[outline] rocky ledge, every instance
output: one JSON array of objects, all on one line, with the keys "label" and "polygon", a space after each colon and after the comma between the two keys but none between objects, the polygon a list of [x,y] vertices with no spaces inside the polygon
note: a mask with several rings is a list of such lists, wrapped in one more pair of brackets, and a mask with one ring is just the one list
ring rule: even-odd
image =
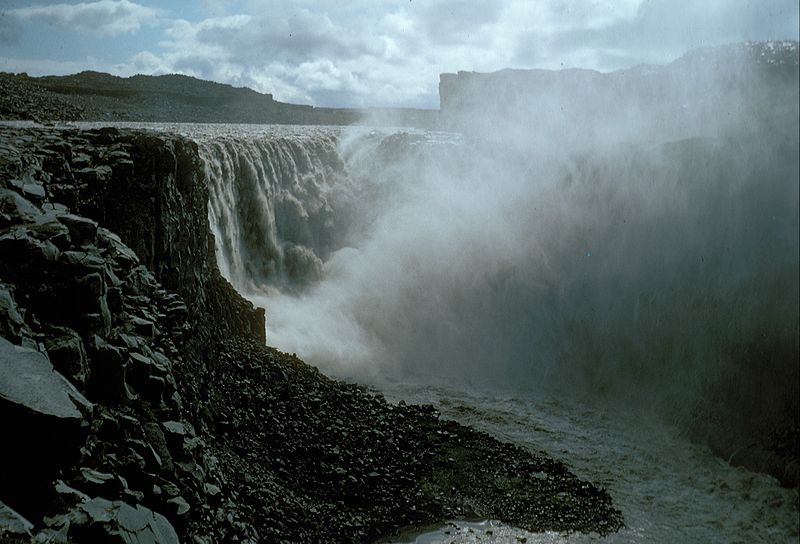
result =
[{"label": "rocky ledge", "polygon": [[264,346],[264,313],[240,297],[218,273],[206,211],[207,191],[195,144],[178,136],[110,129],[88,131],[0,127],[0,419],[4,428],[0,462],[0,540],[14,542],[212,543],[217,542],[370,542],[406,526],[456,518],[495,518],[531,530],[613,532],[623,523],[607,492],[574,477],[562,463],[521,449],[441,418],[431,406],[393,405],[363,388],[330,380],[300,360]]}]

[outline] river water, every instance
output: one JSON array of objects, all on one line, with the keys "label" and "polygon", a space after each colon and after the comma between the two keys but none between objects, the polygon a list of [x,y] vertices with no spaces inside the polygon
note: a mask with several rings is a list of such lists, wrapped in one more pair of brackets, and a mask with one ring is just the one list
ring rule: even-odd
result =
[{"label": "river water", "polygon": [[458,522],[426,533],[395,539],[391,542],[427,543],[518,542],[525,537],[530,544],[602,542],[615,543],[754,543],[789,543],[798,541],[797,492],[779,486],[775,478],[732,466],[713,454],[707,447],[690,442],[675,428],[661,422],[651,414],[614,409],[606,406],[553,398],[531,399],[519,395],[474,393],[444,388],[394,385],[383,388],[389,398],[434,404],[443,415],[534,451],[542,451],[567,463],[576,475],[607,488],[625,518],[626,527],[618,533],[607,536],[576,534],[532,534],[494,522],[466,524]]}]

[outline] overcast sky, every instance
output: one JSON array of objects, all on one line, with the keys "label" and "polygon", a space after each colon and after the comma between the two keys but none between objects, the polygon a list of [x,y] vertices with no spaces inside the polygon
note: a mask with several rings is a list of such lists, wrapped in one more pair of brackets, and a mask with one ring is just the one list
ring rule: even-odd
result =
[{"label": "overcast sky", "polygon": [[545,68],[578,67],[607,71],[639,64],[669,62],[690,48],[750,40],[798,39],[798,0],[332,0],[328,1],[296,0],[110,0],[70,2],[0,0],[0,71],[27,72],[32,75],[65,74],[91,69],[122,75],[180,73],[272,93],[277,100],[326,106],[385,106],[438,107],[438,74],[462,70],[492,71],[504,68]]}]

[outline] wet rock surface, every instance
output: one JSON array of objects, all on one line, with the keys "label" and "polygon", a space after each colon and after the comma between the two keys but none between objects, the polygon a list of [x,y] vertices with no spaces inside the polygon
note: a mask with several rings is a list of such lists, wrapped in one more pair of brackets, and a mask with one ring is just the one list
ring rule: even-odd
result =
[{"label": "wet rock surface", "polygon": [[[509,445],[455,423],[441,420],[431,406],[392,405],[368,390],[328,379],[295,357],[264,346],[264,313],[240,297],[217,271],[206,211],[207,191],[194,144],[180,137],[110,129],[88,131],[0,127],[0,383],[0,418],[8,428],[0,461],[12,477],[0,489],[0,534],[52,542],[369,542],[406,526],[460,517],[496,518],[532,530],[615,531],[623,521],[606,492],[573,476],[562,463]],[[39,377],[27,387],[20,385],[27,375]]]}]

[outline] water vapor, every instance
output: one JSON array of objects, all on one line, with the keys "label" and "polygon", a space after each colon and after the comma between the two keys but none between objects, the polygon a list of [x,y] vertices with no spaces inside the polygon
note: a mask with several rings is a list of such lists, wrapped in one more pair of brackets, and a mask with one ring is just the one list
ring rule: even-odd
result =
[{"label": "water vapor", "polygon": [[[313,142],[274,137],[205,151],[208,163],[228,170],[211,173],[217,197],[212,207],[220,260],[232,282],[258,304],[268,307],[268,340],[334,374],[354,379],[423,381],[603,398],[658,411],[729,451],[797,415],[798,376],[798,127],[797,46],[791,43],[698,51],[665,68],[643,68],[609,77],[594,73],[505,74],[448,82],[462,91],[443,110],[452,133],[383,131],[366,128],[313,137]],[[273,171],[252,170],[259,161]]]}]

